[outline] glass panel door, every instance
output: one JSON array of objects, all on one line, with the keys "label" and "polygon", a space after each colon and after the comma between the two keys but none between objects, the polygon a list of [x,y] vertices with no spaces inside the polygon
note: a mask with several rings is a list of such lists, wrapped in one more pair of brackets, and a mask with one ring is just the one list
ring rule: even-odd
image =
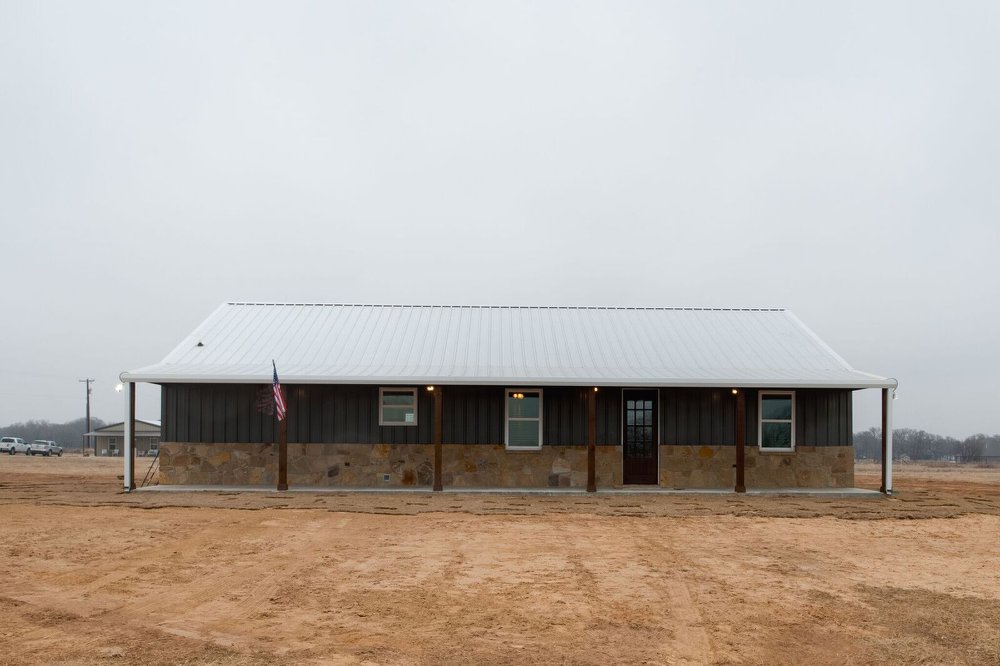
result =
[{"label": "glass panel door", "polygon": [[624,415],[623,424],[623,483],[628,484],[658,484],[658,427],[657,390],[623,390]]}]

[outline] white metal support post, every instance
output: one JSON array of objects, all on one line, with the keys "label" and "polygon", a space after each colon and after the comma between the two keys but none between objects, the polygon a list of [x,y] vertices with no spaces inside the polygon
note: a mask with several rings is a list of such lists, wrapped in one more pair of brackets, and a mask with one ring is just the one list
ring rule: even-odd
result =
[{"label": "white metal support post", "polygon": [[124,449],[123,453],[124,461],[124,469],[123,482],[125,492],[129,492],[134,489],[134,481],[133,434],[134,424],[133,420],[134,416],[134,382],[124,382],[124,438]]},{"label": "white metal support post", "polygon": [[893,451],[893,434],[892,411],[893,402],[895,395],[895,388],[891,388],[883,393],[885,403],[883,407],[885,416],[886,457],[885,462],[886,469],[885,476],[885,495],[892,495],[892,473]]}]

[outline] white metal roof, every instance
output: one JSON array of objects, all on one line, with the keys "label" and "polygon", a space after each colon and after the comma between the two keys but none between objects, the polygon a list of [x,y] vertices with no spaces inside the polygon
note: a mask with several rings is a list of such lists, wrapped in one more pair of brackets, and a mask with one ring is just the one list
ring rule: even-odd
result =
[{"label": "white metal roof", "polygon": [[274,358],[282,383],[459,384],[527,385],[821,387],[861,388],[895,386],[895,381],[855,370],[787,310],[778,309],[741,309],[381,305],[224,303],[159,363],[123,374],[122,380],[164,383],[270,383]]}]

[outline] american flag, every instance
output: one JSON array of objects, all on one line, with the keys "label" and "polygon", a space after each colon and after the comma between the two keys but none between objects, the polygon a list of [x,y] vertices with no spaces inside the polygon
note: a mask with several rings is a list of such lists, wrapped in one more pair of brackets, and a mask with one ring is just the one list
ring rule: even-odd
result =
[{"label": "american flag", "polygon": [[285,418],[287,411],[285,402],[276,369],[276,365],[272,359],[273,373],[273,394],[275,410],[275,414],[280,422]]}]

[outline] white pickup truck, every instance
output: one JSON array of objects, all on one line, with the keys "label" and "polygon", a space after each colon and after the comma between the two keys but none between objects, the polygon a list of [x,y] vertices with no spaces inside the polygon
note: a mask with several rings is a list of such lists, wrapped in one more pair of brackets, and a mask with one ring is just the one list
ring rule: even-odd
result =
[{"label": "white pickup truck", "polygon": [[0,440],[0,454],[5,452],[13,455],[16,453],[22,453],[29,454],[29,445],[22,438],[14,437],[2,437]]},{"label": "white pickup truck", "polygon": [[42,455],[47,457],[53,455],[62,456],[62,449],[56,442],[49,440],[33,440],[29,445],[28,453],[33,456],[36,455]]}]

